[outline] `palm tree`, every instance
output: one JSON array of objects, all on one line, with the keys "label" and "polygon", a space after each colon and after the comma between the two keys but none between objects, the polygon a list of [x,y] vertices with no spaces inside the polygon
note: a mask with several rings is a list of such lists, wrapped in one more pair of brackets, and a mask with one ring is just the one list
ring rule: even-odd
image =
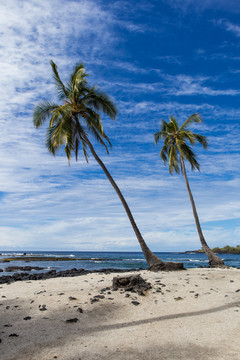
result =
[{"label": "palm tree", "polygon": [[160,131],[154,134],[155,142],[156,146],[159,140],[164,140],[164,144],[160,152],[160,156],[166,166],[167,158],[169,162],[169,171],[172,175],[174,172],[179,173],[181,168],[184,177],[190,200],[196,225],[202,247],[208,258],[210,266],[214,267],[217,266],[224,266],[224,262],[210,249],[206,242],[202,232],[196,208],[192,193],[190,189],[185,166],[185,160],[190,163],[192,171],[196,169],[200,172],[200,166],[192,149],[187,143],[188,142],[194,146],[197,140],[206,150],[208,144],[206,137],[195,133],[188,129],[192,123],[201,123],[201,119],[199,114],[192,114],[180,127],[174,116],[170,117],[168,123],[162,120],[161,123]]},{"label": "palm tree", "polygon": [[52,70],[58,96],[62,104],[56,104],[49,101],[44,101],[35,106],[33,116],[34,127],[39,128],[49,118],[49,125],[47,130],[46,145],[50,153],[55,156],[56,152],[63,145],[69,164],[73,152],[77,162],[79,149],[81,148],[88,163],[88,154],[87,150],[89,149],[95,159],[101,167],[120,199],[130,221],[150,269],[157,266],[164,267],[164,263],[149,249],[142,236],[137,226],[127,203],[120,190],[105,166],[95,151],[89,137],[92,136],[105,148],[108,154],[108,146],[111,146],[111,142],[104,132],[99,111],[107,115],[112,119],[116,119],[117,111],[116,106],[106,94],[95,87],[90,87],[86,80],[87,75],[83,64],[76,64],[75,68],[65,86],[59,76],[56,64],[51,60]]}]

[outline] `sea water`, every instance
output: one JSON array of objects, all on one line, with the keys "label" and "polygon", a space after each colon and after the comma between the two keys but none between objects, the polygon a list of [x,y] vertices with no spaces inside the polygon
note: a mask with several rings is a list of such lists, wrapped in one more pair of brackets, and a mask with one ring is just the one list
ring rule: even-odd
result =
[{"label": "sea water", "polygon": [[[50,270],[60,271],[75,268],[83,268],[87,270],[97,270],[109,268],[124,269],[147,269],[148,267],[146,261],[142,252],[87,252],[44,251],[28,251],[24,252],[4,251],[0,252],[0,268],[4,272],[0,272],[0,276],[5,275],[11,275],[12,273],[6,271],[5,269],[10,266],[34,266],[43,267],[43,270],[32,270],[31,273],[46,272]],[[207,257],[204,253],[193,253],[171,252],[156,252],[160,259],[164,261],[182,262],[185,268],[207,267],[209,265]],[[227,266],[232,267],[240,268],[240,254],[222,254],[218,256],[222,258]],[[27,258],[32,256],[37,257],[54,257],[60,261],[27,261]],[[14,258],[24,256],[24,261],[1,262],[2,259],[11,257]],[[61,258],[68,258],[72,261],[61,261]],[[81,260],[76,260],[80,258]]]}]

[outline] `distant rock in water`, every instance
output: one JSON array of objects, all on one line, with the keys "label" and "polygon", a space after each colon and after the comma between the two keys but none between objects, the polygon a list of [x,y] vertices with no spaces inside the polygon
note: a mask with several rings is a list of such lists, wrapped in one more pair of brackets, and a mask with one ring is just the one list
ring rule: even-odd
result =
[{"label": "distant rock in water", "polygon": [[43,267],[33,266],[10,266],[6,268],[5,271],[8,272],[19,271],[17,270],[26,271],[37,270],[41,270],[45,269]]}]

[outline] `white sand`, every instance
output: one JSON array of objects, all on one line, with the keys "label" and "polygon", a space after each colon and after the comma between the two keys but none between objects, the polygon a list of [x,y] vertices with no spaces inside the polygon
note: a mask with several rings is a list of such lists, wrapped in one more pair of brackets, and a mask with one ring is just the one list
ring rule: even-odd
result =
[{"label": "white sand", "polygon": [[[141,276],[152,284],[153,288],[144,297],[130,292],[130,297],[125,297],[126,292],[114,291],[104,294],[105,298],[91,304],[89,299],[98,294],[102,288],[110,287],[114,275],[92,274],[70,278],[59,278],[39,281],[19,282],[8,285],[0,285],[0,359],[5,360],[48,360],[52,359],[65,360],[96,360],[100,359],[151,360],[240,360],[240,290],[240,269],[192,269],[179,272],[163,272],[153,273],[146,271],[140,271]],[[77,323],[66,323],[66,319],[79,318]],[[39,305],[46,305],[47,311],[40,311]],[[137,307],[130,302],[136,300],[140,303]],[[83,313],[78,313],[77,308],[83,308]],[[69,300],[70,295],[78,300]],[[16,333],[19,337],[8,337]],[[28,315],[31,320],[24,320]],[[157,291],[161,288],[162,292]]]}]

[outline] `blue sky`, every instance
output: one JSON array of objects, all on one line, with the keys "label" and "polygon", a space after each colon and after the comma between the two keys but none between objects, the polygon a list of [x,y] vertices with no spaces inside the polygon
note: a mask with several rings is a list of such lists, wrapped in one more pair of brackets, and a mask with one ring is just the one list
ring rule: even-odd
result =
[{"label": "blue sky", "polygon": [[240,243],[240,178],[239,174],[240,154],[240,3],[236,0],[202,0],[200,4],[193,0],[119,1],[8,0],[0,3],[0,82],[0,127],[1,131],[0,148],[1,169],[0,176],[0,250],[99,250],[140,251],[138,243],[120,202],[110,184],[92,157],[87,165],[81,155],[77,164],[73,159],[70,168],[62,152],[54,158],[47,151],[44,144],[45,129],[36,130],[32,124],[32,113],[34,105],[41,99],[56,100],[49,61],[53,60],[57,65],[62,79],[66,79],[76,62],[83,61],[91,84],[96,84],[113,98],[119,109],[118,119],[114,122],[103,117],[104,129],[114,145],[108,156],[97,143],[95,148],[124,194],[145,240],[153,251],[174,251],[200,248],[199,241],[183,177],[178,175],[171,176],[159,157],[160,145],[155,147],[153,135],[159,128],[160,119],[166,119],[173,114],[181,122],[197,111],[203,116],[203,124],[196,126],[193,130],[209,137],[209,147],[207,151],[195,146],[202,172],[187,172],[205,237],[210,246],[236,245]]}]

